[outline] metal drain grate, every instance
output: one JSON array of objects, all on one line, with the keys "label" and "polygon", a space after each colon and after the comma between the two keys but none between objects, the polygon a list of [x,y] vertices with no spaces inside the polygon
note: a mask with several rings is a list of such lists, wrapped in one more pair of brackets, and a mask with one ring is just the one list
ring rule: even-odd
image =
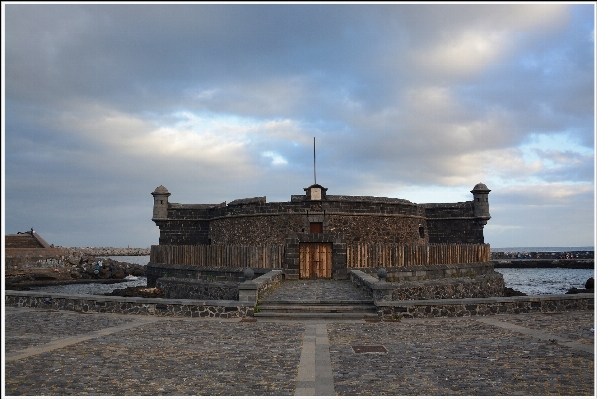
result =
[{"label": "metal drain grate", "polygon": [[356,345],[351,347],[356,354],[367,353],[387,353],[387,351],[385,347],[381,345],[371,345],[367,346],[363,345]]}]

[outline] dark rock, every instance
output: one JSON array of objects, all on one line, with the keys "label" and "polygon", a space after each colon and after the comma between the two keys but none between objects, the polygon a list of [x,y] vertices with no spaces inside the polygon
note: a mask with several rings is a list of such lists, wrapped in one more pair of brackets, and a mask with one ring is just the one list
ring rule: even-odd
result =
[{"label": "dark rock", "polygon": [[594,293],[594,278],[590,277],[586,282],[585,285],[585,289],[581,289],[573,287],[569,289],[566,293],[567,294],[571,294],[590,293]]},{"label": "dark rock", "polygon": [[48,272],[46,273],[32,273],[32,277],[36,280],[57,280],[59,276],[56,274],[52,274],[52,272]]},{"label": "dark rock", "polygon": [[152,298],[164,298],[164,294],[161,290],[157,288],[139,287],[130,287],[122,289],[117,289],[112,292],[104,295],[111,296],[135,297]]},{"label": "dark rock", "polygon": [[83,256],[85,257],[81,257],[79,264],[83,264],[88,263],[86,264],[91,264],[95,262],[95,258],[93,257],[87,256]]},{"label": "dark rock", "polygon": [[505,287],[504,290],[504,295],[505,297],[522,296],[526,296],[528,295],[520,291],[507,287]]},{"label": "dark rock", "polygon": [[74,279],[78,279],[82,278],[82,274],[80,272],[76,271],[72,271],[71,273],[71,277]]},{"label": "dark rock", "polygon": [[82,258],[74,256],[69,256],[67,260],[69,263],[74,265],[78,265]]},{"label": "dark rock", "polygon": [[116,269],[115,271],[114,269],[111,275],[111,278],[118,279],[124,279],[126,276],[125,271],[121,269]]},{"label": "dark rock", "polygon": [[111,276],[111,271],[106,267],[101,267],[99,270],[99,278],[102,279],[109,279]]},{"label": "dark rock", "polygon": [[573,294],[590,293],[594,293],[594,289],[580,289],[573,287],[566,292],[566,294]]},{"label": "dark rock", "polygon": [[132,272],[131,274],[134,276],[141,276],[145,275],[145,270],[141,267],[135,267]]}]

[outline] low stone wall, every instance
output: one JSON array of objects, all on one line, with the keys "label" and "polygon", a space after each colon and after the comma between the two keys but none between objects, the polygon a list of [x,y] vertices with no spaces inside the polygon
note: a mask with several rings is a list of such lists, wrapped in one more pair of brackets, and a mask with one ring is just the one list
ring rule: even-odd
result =
[{"label": "low stone wall", "polygon": [[[255,304],[237,301],[206,301],[179,299],[108,297],[88,295],[78,295],[6,290],[5,295],[5,306],[14,307],[29,307],[47,310],[63,310],[81,312],[129,314],[152,316],[227,318],[253,317]],[[498,314],[543,313],[588,310],[594,310],[594,294],[575,294],[569,295],[510,297],[404,301],[376,301],[379,316],[384,319],[447,317],[488,316]]]},{"label": "low stone wall", "polygon": [[[167,298],[214,300],[237,300],[256,304],[258,298],[275,288],[283,279],[282,270],[258,269],[257,277],[252,280],[245,281],[244,269],[227,269],[211,267],[180,265],[168,265],[151,263],[147,266],[151,273],[148,272],[148,287],[156,287],[163,291]],[[168,277],[159,277],[161,272]],[[185,277],[177,277],[181,275]]]},{"label": "low stone wall", "polygon": [[272,270],[264,275],[249,281],[239,284],[239,302],[253,306],[257,304],[258,299],[262,297],[274,289],[283,281],[284,275],[282,270]]},{"label": "low stone wall", "polygon": [[[351,281],[355,286],[363,291],[367,295],[375,299],[375,287],[379,286],[380,282],[378,278],[371,276],[371,275],[360,270],[349,270],[349,277]],[[385,291],[383,291],[383,295],[385,295]]]},{"label": "low stone wall", "polygon": [[[151,262],[147,264],[145,273],[147,277],[147,283],[148,287],[155,287],[158,279],[165,277],[172,277],[182,279],[189,279],[209,281],[224,281],[241,283],[245,281],[244,272],[245,269],[242,268],[203,266],[165,264]],[[271,271],[271,269],[252,269],[256,278]]]},{"label": "low stone wall", "polygon": [[259,286],[257,292],[259,300],[261,298],[270,292],[277,288],[277,286],[283,282],[284,276],[281,270],[274,270],[263,276],[252,281],[258,280]]},{"label": "low stone wall", "polygon": [[380,281],[379,279],[359,270],[351,270],[349,274],[353,283],[376,301],[407,300],[438,299],[471,298],[477,298],[500,297],[504,295],[504,283],[503,276],[499,273],[493,272],[478,276],[468,277],[449,278],[417,281],[395,282]]},{"label": "low stone wall", "polygon": [[179,300],[156,298],[133,298],[112,296],[108,297],[89,295],[78,295],[35,292],[13,291],[5,291],[5,306],[18,307],[29,307],[50,310],[63,310],[81,312],[104,313],[113,313],[154,316],[189,317],[222,318],[231,318],[252,317],[254,312],[253,306],[246,306],[236,301],[203,301],[179,299]]},{"label": "low stone wall", "polygon": [[231,282],[211,282],[193,279],[186,279],[166,277],[162,277],[157,280],[156,287],[163,291],[165,298],[184,299],[219,300],[238,300],[239,294],[239,283]]},{"label": "low stone wall", "polygon": [[429,280],[414,282],[393,283],[392,300],[406,300],[441,299],[474,298],[500,297],[504,295],[504,282],[503,277],[500,273],[495,272],[484,275],[471,277],[464,277],[435,280]]},{"label": "low stone wall", "polygon": [[20,269],[43,268],[55,268],[65,266],[65,259],[69,253],[60,248],[5,248],[5,265],[6,269]]},{"label": "low stone wall", "polygon": [[534,296],[490,298],[432,300],[376,302],[379,316],[385,319],[411,318],[450,317],[485,316],[499,314],[544,313],[568,311],[590,310],[594,309],[594,294],[576,294],[572,295]]},{"label": "low stone wall", "polygon": [[[414,281],[476,276],[490,274],[494,272],[495,262],[476,262],[472,263],[450,264],[425,265],[392,267],[385,267],[387,274],[386,281],[391,282]],[[355,269],[376,277],[379,268],[359,268]]]}]

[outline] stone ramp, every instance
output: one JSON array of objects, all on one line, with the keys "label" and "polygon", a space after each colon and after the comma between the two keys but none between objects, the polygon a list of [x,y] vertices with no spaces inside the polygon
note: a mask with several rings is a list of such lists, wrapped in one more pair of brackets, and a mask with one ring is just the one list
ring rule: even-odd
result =
[{"label": "stone ramp", "polygon": [[296,281],[286,281],[278,288],[261,299],[258,304],[255,316],[262,319],[272,318],[297,319],[354,319],[378,318],[377,309],[372,298],[358,289],[349,281],[323,280],[300,280]]}]

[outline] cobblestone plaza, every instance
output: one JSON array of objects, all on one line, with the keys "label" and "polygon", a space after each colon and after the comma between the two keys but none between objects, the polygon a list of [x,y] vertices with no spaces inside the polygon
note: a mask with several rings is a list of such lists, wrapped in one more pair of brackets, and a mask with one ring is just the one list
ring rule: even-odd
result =
[{"label": "cobblestone plaza", "polygon": [[417,319],[388,322],[313,320],[283,320],[229,319],[225,320],[139,316],[58,311],[30,308],[6,307],[5,312],[4,395],[118,395],[327,395],[594,395],[594,311],[508,315],[484,317]]}]

